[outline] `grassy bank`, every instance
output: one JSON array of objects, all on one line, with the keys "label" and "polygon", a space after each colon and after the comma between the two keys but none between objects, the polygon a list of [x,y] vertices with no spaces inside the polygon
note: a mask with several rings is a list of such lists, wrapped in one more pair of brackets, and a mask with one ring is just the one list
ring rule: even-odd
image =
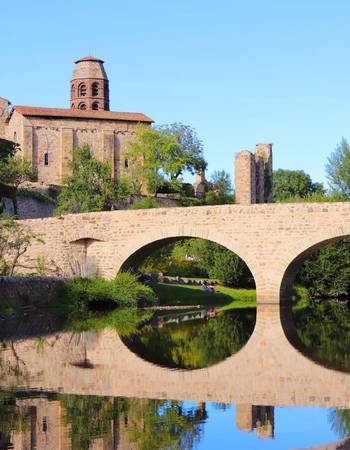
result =
[{"label": "grassy bank", "polygon": [[207,307],[211,307],[214,306],[221,310],[227,310],[227,309],[256,307],[256,291],[252,289],[239,289],[222,286],[216,286],[216,293],[214,294],[201,290],[200,286],[159,283],[150,283],[152,288],[158,297],[161,305],[199,305]]}]

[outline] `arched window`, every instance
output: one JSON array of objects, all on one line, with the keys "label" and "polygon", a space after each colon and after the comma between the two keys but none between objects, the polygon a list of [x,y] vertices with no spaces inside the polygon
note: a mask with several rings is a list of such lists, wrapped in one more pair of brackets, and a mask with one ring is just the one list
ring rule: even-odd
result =
[{"label": "arched window", "polygon": [[14,139],[13,139],[16,144],[17,142],[17,133],[15,130],[14,135]]},{"label": "arched window", "polygon": [[98,102],[94,102],[92,105],[92,110],[98,110],[99,108],[99,103]]},{"label": "arched window", "polygon": [[80,84],[79,87],[79,91],[78,93],[79,97],[84,96],[86,96],[86,90],[87,92],[86,85],[84,84]]},{"label": "arched window", "polygon": [[73,83],[71,86],[71,97],[74,97],[75,89],[75,87]]},{"label": "arched window", "polygon": [[75,106],[73,102],[71,105],[71,108],[74,108]]},{"label": "arched window", "polygon": [[80,103],[78,106],[78,108],[82,110],[86,110],[86,104],[84,103]]},{"label": "arched window", "polygon": [[46,165],[46,167],[49,163],[49,157],[48,153],[45,153],[44,156],[44,165]]},{"label": "arched window", "polygon": [[126,159],[124,161],[124,166],[126,169],[129,168],[129,161],[130,160]]},{"label": "arched window", "polygon": [[99,87],[97,82],[94,82],[92,85],[92,96],[94,96],[94,97],[98,96],[99,92]]}]

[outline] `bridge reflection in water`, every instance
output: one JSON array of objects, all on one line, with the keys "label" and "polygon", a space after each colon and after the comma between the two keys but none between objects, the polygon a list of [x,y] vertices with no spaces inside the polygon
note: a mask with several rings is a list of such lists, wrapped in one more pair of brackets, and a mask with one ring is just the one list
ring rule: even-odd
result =
[{"label": "bridge reflection in water", "polygon": [[[274,437],[274,406],[321,406],[331,408],[350,408],[350,374],[325,367],[311,360],[296,348],[297,339],[291,319],[290,309],[286,306],[281,307],[275,304],[258,304],[256,325],[253,334],[245,346],[238,352],[212,367],[194,370],[177,370],[161,367],[146,361],[129,350],[118,335],[112,330],[79,333],[59,332],[32,337],[7,340],[1,355],[1,369],[0,388],[4,390],[16,385],[24,390],[33,389],[52,393],[50,398],[38,396],[18,400],[18,406],[23,409],[34,408],[36,412],[35,420],[41,427],[31,424],[39,435],[45,428],[45,421],[50,417],[56,424],[57,432],[52,439],[58,439],[52,448],[70,448],[62,421],[62,406],[53,393],[82,395],[93,395],[107,397],[122,397],[146,399],[193,400],[200,405],[204,402],[236,403],[236,425],[243,431],[251,431],[255,428],[257,436]],[[111,423],[114,435],[121,439],[123,423]],[[127,445],[116,447],[114,441],[99,447],[97,443],[93,448],[134,448]],[[348,440],[324,448],[350,448]],[[19,439],[31,439],[20,433]]]}]

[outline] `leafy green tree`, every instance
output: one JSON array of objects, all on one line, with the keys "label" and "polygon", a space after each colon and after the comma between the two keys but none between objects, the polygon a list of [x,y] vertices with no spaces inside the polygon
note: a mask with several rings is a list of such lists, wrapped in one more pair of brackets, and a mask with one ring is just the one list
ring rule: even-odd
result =
[{"label": "leafy green tree", "polygon": [[136,139],[128,143],[128,158],[131,163],[131,176],[134,180],[138,180],[138,185],[141,186],[141,191],[147,190],[148,194],[156,195],[164,185],[180,192],[182,184],[180,177],[186,169],[192,172],[200,165],[204,165],[205,163],[201,156],[201,148],[199,149],[193,138],[193,143],[190,139],[191,129],[182,125],[174,129],[170,126],[157,129],[146,127],[139,125],[136,131]]},{"label": "leafy green tree", "polygon": [[303,262],[298,275],[298,282],[308,288],[311,297],[333,297],[346,296],[350,294],[350,239],[345,239],[336,243],[327,245],[317,251]]},{"label": "leafy green tree", "polygon": [[145,209],[158,208],[159,206],[156,200],[153,198],[146,197],[146,198],[141,199],[134,202],[130,207],[130,209],[136,210],[137,209]]},{"label": "leafy green tree", "polygon": [[196,132],[192,127],[179,123],[172,123],[174,124],[160,126],[156,129],[164,131],[170,136],[174,136],[180,146],[182,155],[183,167],[178,169],[173,175],[173,177],[177,178],[186,170],[193,174],[196,171],[205,169],[207,165],[203,155],[203,145]]},{"label": "leafy green tree", "polygon": [[14,143],[14,142],[3,139],[0,139],[0,162],[1,162],[5,160],[9,157],[10,157],[14,156],[17,151],[19,147],[18,144]]},{"label": "leafy green tree", "polygon": [[328,159],[326,166],[326,171],[328,180],[330,184],[331,190],[337,192],[341,194],[345,197],[350,197],[350,146],[345,138],[343,138],[340,143],[335,150]]},{"label": "leafy green tree", "polygon": [[309,175],[301,170],[289,170],[279,169],[273,173],[273,194],[274,200],[278,202],[286,200],[290,198],[297,197],[304,198],[313,193],[324,193],[324,189],[322,183],[314,183]]},{"label": "leafy green tree", "polygon": [[25,159],[20,156],[14,155],[16,156],[11,156],[4,160],[4,164],[0,164],[0,180],[5,183],[13,185],[18,189],[19,185],[26,181],[37,181],[37,171],[33,169],[31,161]]},{"label": "leafy green tree", "polygon": [[211,177],[211,182],[213,186],[213,190],[217,192],[220,196],[227,196],[231,194],[232,194],[232,182],[230,174],[228,173],[224,170],[219,170],[221,171],[214,171]]},{"label": "leafy green tree", "polygon": [[77,213],[108,210],[112,208],[115,201],[124,200],[128,195],[128,189],[125,182],[119,184],[114,181],[111,175],[111,168],[107,163],[99,161],[93,158],[89,146],[75,149],[73,162],[70,163],[71,174],[65,180],[65,185],[59,195],[57,201],[58,206],[55,211],[56,215],[71,213]]}]

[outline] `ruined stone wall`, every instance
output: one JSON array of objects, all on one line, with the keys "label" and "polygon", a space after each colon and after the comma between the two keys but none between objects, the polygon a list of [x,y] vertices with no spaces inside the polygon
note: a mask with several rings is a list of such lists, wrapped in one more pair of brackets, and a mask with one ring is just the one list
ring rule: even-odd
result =
[{"label": "ruined stone wall", "polygon": [[7,120],[8,115],[8,111],[9,103],[7,100],[0,97],[0,137],[5,137],[6,120]]},{"label": "ruined stone wall", "polygon": [[[11,302],[15,305],[20,306],[48,305],[55,297],[61,284],[62,280],[54,277],[0,277],[0,300],[4,299]],[[35,270],[35,265],[33,269]]]},{"label": "ruined stone wall", "polygon": [[257,144],[255,153],[254,154],[246,150],[238,153],[235,158],[235,183],[236,187],[235,191],[236,199],[236,203],[241,204],[270,203],[273,201],[272,188],[272,178],[273,174],[272,167],[272,144]]}]

